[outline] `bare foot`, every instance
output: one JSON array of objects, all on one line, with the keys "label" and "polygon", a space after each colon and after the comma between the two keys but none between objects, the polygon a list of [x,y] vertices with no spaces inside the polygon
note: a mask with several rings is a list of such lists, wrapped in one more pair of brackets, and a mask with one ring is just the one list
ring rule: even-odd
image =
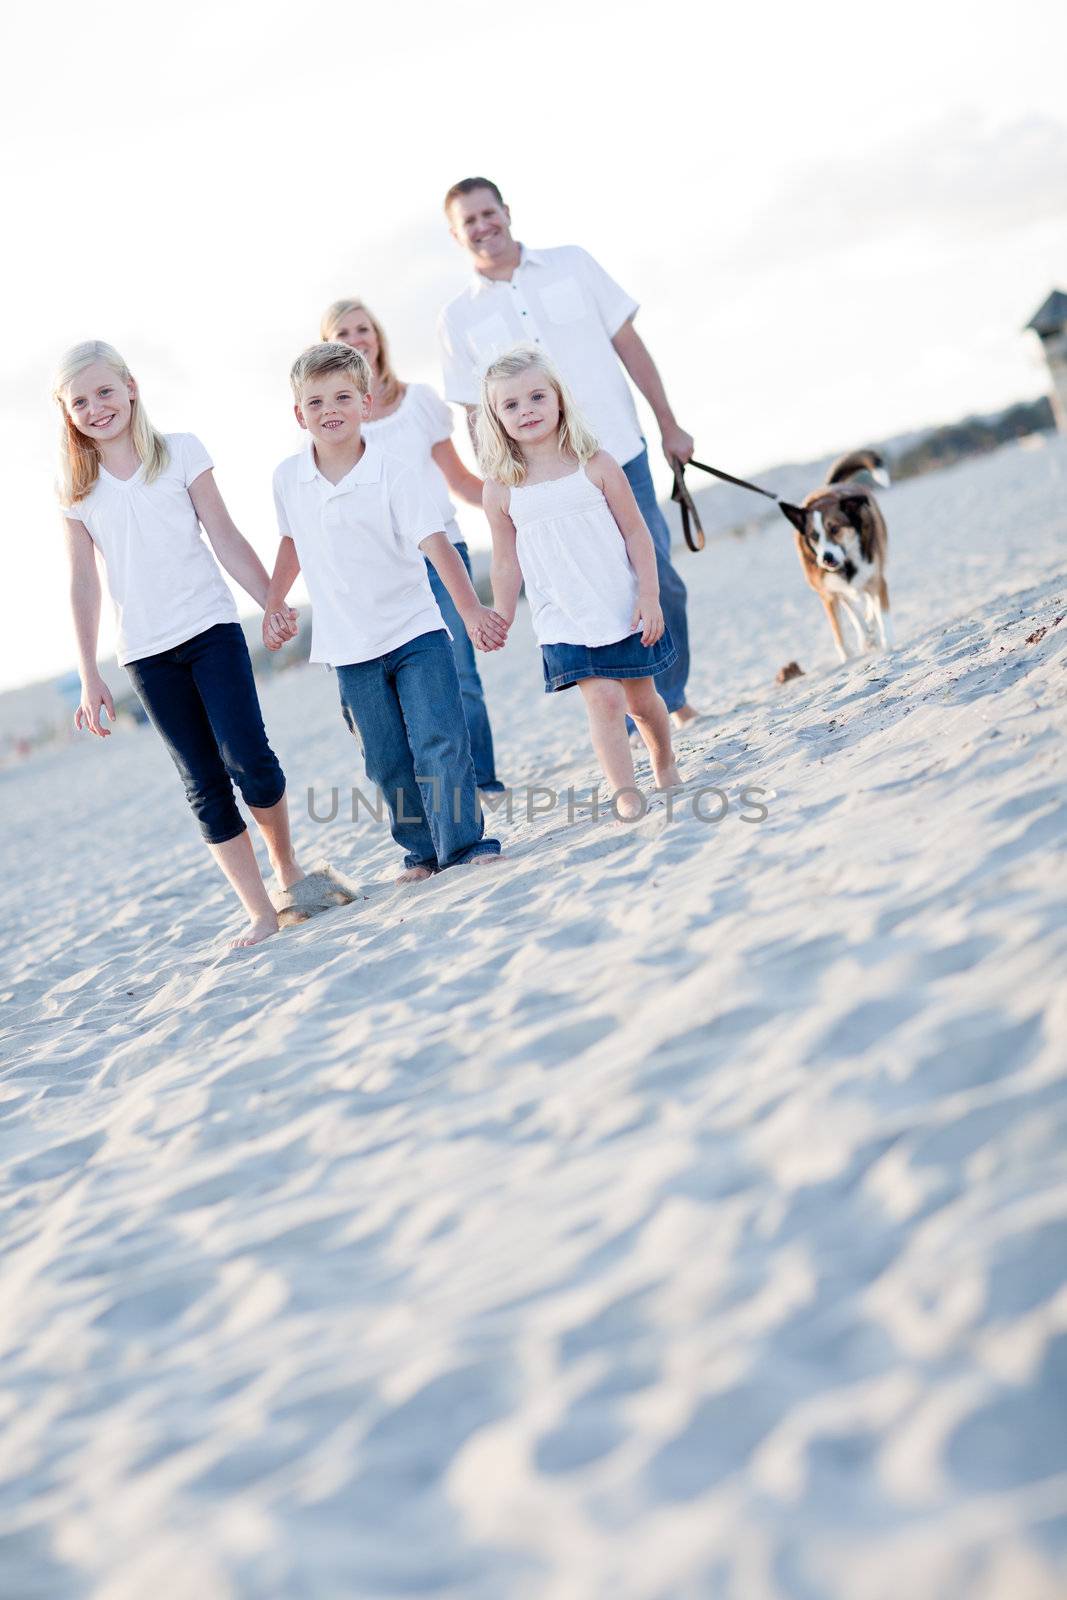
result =
[{"label": "bare foot", "polygon": [[619,823],[627,823],[639,820],[647,813],[647,802],[639,790],[632,789],[619,791],[612,802],[612,807]]},{"label": "bare foot", "polygon": [[687,702],[671,714],[673,724],[677,728],[682,728],[696,720],[700,717],[701,713]]},{"label": "bare foot", "polygon": [[265,915],[252,920],[247,930],[230,941],[230,949],[236,949],[254,946],[279,932],[279,921],[277,915],[272,912],[269,917]]},{"label": "bare foot", "polygon": [[280,887],[283,891],[291,888],[298,882],[302,881],[306,874],[293,857],[289,862],[280,864],[272,864],[274,876]]},{"label": "bare foot", "polygon": [[422,881],[434,875],[434,870],[424,865],[417,865],[404,870],[394,881],[396,885],[402,885]]},{"label": "bare foot", "polygon": [[655,787],[657,791],[663,791],[682,786],[684,782],[676,763],[673,759],[662,771],[655,771]]},{"label": "bare foot", "polygon": [[494,864],[507,858],[502,851],[494,854],[484,852],[480,853],[468,859],[463,865],[468,866],[484,866]]}]

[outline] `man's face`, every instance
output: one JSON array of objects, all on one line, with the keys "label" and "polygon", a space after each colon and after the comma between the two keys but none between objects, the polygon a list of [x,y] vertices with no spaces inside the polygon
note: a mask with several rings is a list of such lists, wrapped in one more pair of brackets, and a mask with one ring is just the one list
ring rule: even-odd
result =
[{"label": "man's face", "polygon": [[360,438],[362,422],[368,419],[371,408],[371,396],[362,394],[351,375],[343,372],[330,372],[312,377],[302,385],[299,399],[294,408],[297,419],[301,426],[311,433],[314,439],[331,447],[346,443],[352,443]]},{"label": "man's face", "polygon": [[452,237],[472,255],[476,266],[482,264],[491,265],[509,253],[514,247],[509,209],[498,201],[489,188],[478,188],[465,195],[456,196],[449,209],[449,220]]}]

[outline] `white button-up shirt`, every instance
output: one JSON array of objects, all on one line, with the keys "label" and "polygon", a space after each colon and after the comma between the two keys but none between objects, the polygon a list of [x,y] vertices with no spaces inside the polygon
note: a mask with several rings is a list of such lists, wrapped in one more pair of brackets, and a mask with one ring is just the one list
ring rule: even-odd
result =
[{"label": "white button-up shirt", "polygon": [[444,527],[440,511],[411,468],[368,441],[359,463],[335,485],[318,471],[311,439],[303,451],[281,463],[274,474],[274,494],[280,535],[293,538],[313,609],[311,661],[336,666],[372,660],[424,633],[446,627],[431,590],[420,542]]},{"label": "white button-up shirt", "polygon": [[543,346],[559,370],[602,447],[622,464],[639,455],[644,447],[632,392],[611,339],[637,313],[638,305],[584,249],[574,246],[532,251],[522,245],[519,264],[508,281],[489,279],[476,273],[470,285],[443,309],[438,325],[446,399],[466,406],[479,404],[481,375],[492,360],[514,345],[527,342]]}]

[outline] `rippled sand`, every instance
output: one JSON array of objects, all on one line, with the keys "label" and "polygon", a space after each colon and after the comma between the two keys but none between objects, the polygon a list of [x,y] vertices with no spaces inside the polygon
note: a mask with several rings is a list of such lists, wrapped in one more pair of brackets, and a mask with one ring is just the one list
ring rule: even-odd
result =
[{"label": "rippled sand", "polygon": [[[266,686],[265,719],[289,775],[300,846],[357,878],[366,897],[242,956],[225,953],[236,919],[204,856],[165,754],[147,729],[54,752],[0,778],[4,808],[0,1351],[0,1596],[11,1600],[339,1600],[400,1595],[525,1600],[1055,1600],[1067,1580],[1067,945],[1064,759],[1067,572],[1067,448],[1012,449],[886,494],[898,652],[838,669],[819,604],[803,585],[787,525],[678,559],[691,588],[695,699],[709,715],[678,743],[691,790],[715,784],[729,804],[718,824],[694,816],[692,791],[629,829],[525,811],[527,785],[587,789],[594,773],[577,693],[546,699],[525,618],[504,653],[483,663],[504,775],[517,789],[504,866],[398,890],[388,880],[398,855],[383,827],[307,816],[362,776],[327,673],[301,668]],[[766,821],[742,821],[744,787],[765,789]],[[774,671],[795,656],[806,676],[779,688]]]}]

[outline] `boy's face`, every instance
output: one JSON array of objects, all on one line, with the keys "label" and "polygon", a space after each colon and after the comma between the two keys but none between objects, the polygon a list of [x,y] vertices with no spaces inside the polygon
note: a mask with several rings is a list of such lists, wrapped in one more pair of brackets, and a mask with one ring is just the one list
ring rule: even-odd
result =
[{"label": "boy's face", "polygon": [[333,372],[314,376],[303,384],[294,411],[300,426],[310,432],[315,440],[331,447],[360,441],[362,422],[368,420],[372,403],[370,394],[362,394],[350,373]]},{"label": "boy's face", "polygon": [[535,444],[558,434],[560,415],[559,400],[555,389],[544,373],[532,368],[512,378],[498,380],[492,384],[492,402],[506,434],[521,445]]}]

